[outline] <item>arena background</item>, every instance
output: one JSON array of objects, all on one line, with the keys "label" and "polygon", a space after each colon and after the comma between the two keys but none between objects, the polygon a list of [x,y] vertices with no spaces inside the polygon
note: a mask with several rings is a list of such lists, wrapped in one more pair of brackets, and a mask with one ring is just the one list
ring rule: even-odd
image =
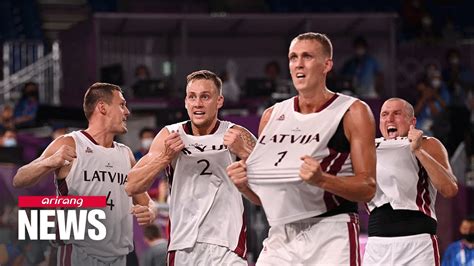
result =
[{"label": "arena background", "polygon": [[[379,66],[375,74],[379,82],[374,82],[378,96],[361,96],[371,107],[376,119],[384,99],[395,96],[405,98],[416,107],[424,96],[419,84],[431,80],[434,68],[448,98],[437,114],[420,112],[427,123],[421,125],[426,132],[439,138],[448,149],[451,164],[459,182],[459,194],[450,201],[439,197],[436,202],[441,255],[449,243],[459,238],[458,226],[462,218],[474,212],[474,159],[472,152],[474,65],[474,21],[471,17],[472,3],[466,0],[351,1],[347,0],[214,0],[210,1],[170,0],[155,1],[151,0],[1,0],[0,5],[0,38],[3,54],[0,76],[1,131],[0,150],[0,245],[17,246],[27,265],[47,264],[50,252],[49,243],[16,241],[17,197],[21,195],[54,195],[53,176],[28,189],[13,189],[11,180],[18,167],[35,159],[56,135],[86,126],[81,104],[85,90],[95,81],[111,82],[123,87],[132,115],[128,122],[129,132],[118,140],[140,151],[139,131],[147,126],[156,132],[164,125],[187,119],[183,100],[186,75],[194,70],[207,69],[219,74],[225,81],[225,86],[239,89],[240,97],[233,102],[229,96],[219,117],[244,125],[256,134],[261,112],[272,103],[294,94],[288,70],[287,50],[291,39],[301,32],[312,31],[327,34],[333,42],[335,66],[328,78],[328,88],[334,91],[357,94],[355,75],[347,72],[343,65],[354,56],[353,39],[366,40],[368,53]],[[268,228],[262,210],[247,203],[249,263],[255,261]],[[14,125],[12,109],[21,102],[27,83],[32,81],[38,90],[39,106],[28,123]],[[166,186],[160,177],[149,192],[157,201],[161,213],[156,222],[164,232],[167,224]],[[135,243],[138,257],[146,249],[141,228],[135,225]],[[460,68],[455,78],[450,75],[450,60],[453,54],[458,54]],[[367,214],[361,205],[361,244],[365,241]],[[269,63],[279,66],[280,71],[272,74],[265,70]],[[140,68],[145,72],[144,76],[136,75]]]}]

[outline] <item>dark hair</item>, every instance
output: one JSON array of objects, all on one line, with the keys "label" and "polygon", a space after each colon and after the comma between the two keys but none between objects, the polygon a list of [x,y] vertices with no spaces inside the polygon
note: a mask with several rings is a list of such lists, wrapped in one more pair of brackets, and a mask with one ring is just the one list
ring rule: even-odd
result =
[{"label": "dark hair", "polygon": [[366,39],[362,36],[357,36],[353,41],[353,47],[362,46],[366,48],[368,48],[368,43]]},{"label": "dark hair", "polygon": [[139,133],[139,138],[142,138],[145,133],[148,132],[152,132],[150,133],[155,134],[155,132],[152,128],[146,127],[145,127],[141,129]]},{"label": "dark hair", "polygon": [[187,76],[187,85],[191,82],[195,80],[211,80],[215,85],[220,96],[222,93],[222,80],[214,73],[208,70],[201,70],[193,72]]},{"label": "dark hair", "polygon": [[330,58],[332,58],[333,54],[333,49],[332,44],[329,38],[324,34],[311,32],[307,32],[299,35],[293,39],[292,43],[293,42],[297,40],[301,41],[302,40],[314,40],[320,43],[323,47],[323,52]]},{"label": "dark hair", "polygon": [[96,106],[99,101],[103,101],[109,104],[111,104],[113,97],[113,91],[118,91],[122,93],[122,91],[119,86],[107,83],[95,83],[89,87],[85,94],[84,99],[83,107],[85,116],[89,120]]},{"label": "dark hair", "polygon": [[281,72],[280,66],[277,61],[271,61],[266,64],[264,69],[266,70],[264,71],[268,71],[268,69],[272,67],[276,70],[279,75]]},{"label": "dark hair", "polygon": [[470,214],[466,216],[463,220],[466,220],[470,222],[474,222],[474,214]]},{"label": "dark hair", "polygon": [[149,240],[154,240],[162,237],[159,229],[157,225],[155,224],[150,224],[143,228],[144,237],[148,239]]}]

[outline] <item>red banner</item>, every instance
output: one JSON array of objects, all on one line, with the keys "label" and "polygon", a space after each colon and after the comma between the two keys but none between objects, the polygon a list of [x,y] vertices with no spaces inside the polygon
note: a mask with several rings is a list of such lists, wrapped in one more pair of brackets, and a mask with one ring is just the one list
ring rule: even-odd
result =
[{"label": "red banner", "polygon": [[106,207],[106,196],[19,196],[18,201],[18,207],[21,208],[99,208]]}]

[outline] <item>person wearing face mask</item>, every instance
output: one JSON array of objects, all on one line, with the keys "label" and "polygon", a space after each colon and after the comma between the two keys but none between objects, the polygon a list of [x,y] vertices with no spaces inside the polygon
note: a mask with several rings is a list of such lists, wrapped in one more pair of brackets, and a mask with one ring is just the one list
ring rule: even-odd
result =
[{"label": "person wearing face mask", "polygon": [[13,130],[7,129],[4,133],[2,137],[2,141],[1,145],[4,147],[16,147],[17,145],[16,132]]},{"label": "person wearing face mask", "polygon": [[14,121],[16,128],[21,128],[32,127],[36,124],[35,120],[39,105],[39,93],[38,84],[34,82],[27,82],[24,86],[22,96],[14,108]]},{"label": "person wearing face mask", "polygon": [[437,223],[437,217],[435,211],[435,203],[438,192],[445,198],[453,198],[458,192],[457,180],[451,169],[445,147],[438,139],[425,136],[423,131],[415,128],[416,120],[414,113],[413,106],[403,99],[397,98],[389,98],[381,107],[379,128],[383,137],[375,140],[377,159],[377,188],[374,198],[366,205],[370,211],[368,230],[369,236],[365,251],[363,265],[440,265],[438,239],[436,235]]},{"label": "person wearing face mask", "polygon": [[450,101],[450,95],[442,79],[441,73],[437,70],[434,70],[429,73],[427,73],[426,78],[418,83],[416,87],[419,95],[418,100],[415,105],[415,114],[417,118],[417,122],[416,126],[424,131],[428,135],[433,136],[432,126],[445,110]]},{"label": "person wearing face mask", "polygon": [[457,241],[450,244],[444,254],[442,262],[442,266],[474,266],[474,215],[470,215],[462,220],[459,230],[462,236],[462,239]]},{"label": "person wearing face mask", "polygon": [[357,95],[362,98],[378,98],[383,87],[383,77],[380,65],[376,59],[371,55],[370,55],[368,50],[369,46],[365,38],[360,36],[354,39],[353,44],[355,55],[345,62],[342,68],[341,75],[346,78],[350,79]]},{"label": "person wearing face mask", "polygon": [[136,151],[134,152],[134,156],[137,161],[147,154],[150,147],[156,134],[155,133],[153,129],[146,127],[145,127],[140,130],[139,136],[140,140],[140,148]]}]

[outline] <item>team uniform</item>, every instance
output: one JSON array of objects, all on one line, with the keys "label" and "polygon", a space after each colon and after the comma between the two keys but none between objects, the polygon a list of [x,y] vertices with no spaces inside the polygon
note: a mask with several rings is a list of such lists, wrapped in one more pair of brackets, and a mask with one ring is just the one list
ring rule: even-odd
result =
[{"label": "team uniform", "polygon": [[410,142],[407,137],[402,137],[388,140],[381,138],[376,139],[377,155],[377,188],[375,196],[367,205],[370,211],[369,226],[369,236],[364,257],[364,265],[439,265],[440,261],[436,233],[435,199],[437,191],[430,181],[426,171],[410,149]]},{"label": "team uniform", "polygon": [[130,149],[125,145],[115,142],[111,148],[106,148],[97,144],[89,134],[84,131],[76,131],[67,135],[75,140],[77,158],[73,160],[70,172],[64,180],[56,180],[57,194],[63,196],[107,196],[107,205],[104,209],[107,218],[101,221],[107,229],[106,237],[99,241],[88,239],[87,234],[84,240],[69,240],[58,247],[58,265],[87,265],[91,266],[108,265],[126,265],[126,255],[133,250],[133,237],[132,216],[130,212],[132,205],[132,199],[126,193],[124,187],[127,180],[127,175],[131,168]]},{"label": "team uniform", "polygon": [[243,218],[244,209],[241,195],[226,173],[226,167],[237,159],[223,143],[224,133],[234,125],[226,121],[219,121],[211,134],[203,136],[193,136],[191,122],[187,121],[165,127],[170,131],[179,132],[184,148],[171,163],[168,175],[171,187],[170,200],[170,239],[168,260],[170,265],[246,265],[246,229]]},{"label": "team uniform", "polygon": [[344,264],[357,265],[360,261],[358,247],[358,235],[359,227],[357,214],[357,204],[342,198],[315,186],[309,185],[300,178],[299,173],[303,155],[309,155],[320,161],[323,172],[339,176],[352,176],[353,172],[350,154],[350,145],[345,136],[342,120],[346,112],[356,99],[342,94],[335,94],[319,111],[309,114],[301,114],[298,109],[298,97],[294,97],[274,105],[271,116],[247,162],[247,175],[250,188],[259,196],[271,227],[257,264],[262,265],[285,265],[302,264],[306,265],[329,264]]}]

